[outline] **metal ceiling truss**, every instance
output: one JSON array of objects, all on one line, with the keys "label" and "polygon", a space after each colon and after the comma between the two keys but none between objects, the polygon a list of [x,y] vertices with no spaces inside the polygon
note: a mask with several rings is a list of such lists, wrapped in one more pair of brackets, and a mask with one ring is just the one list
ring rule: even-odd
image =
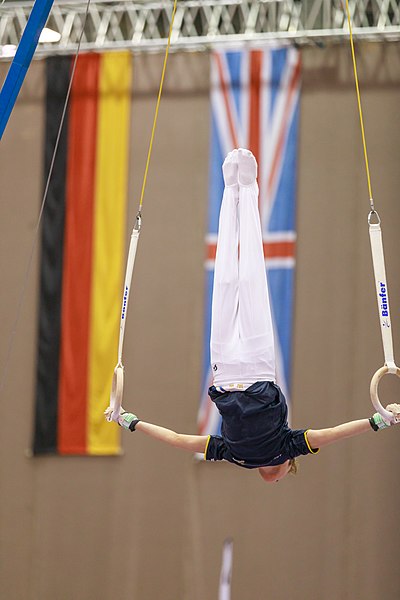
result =
[{"label": "metal ceiling truss", "polygon": [[[320,39],[335,40],[348,35],[348,28],[344,5],[345,0],[179,0],[172,39],[173,48],[191,48],[225,42],[232,43],[240,41],[291,40],[302,43]],[[155,2],[135,2],[119,0],[104,1],[92,0],[83,36],[81,50],[88,50],[128,48],[136,51],[158,49],[166,44],[173,5],[172,0]],[[400,0],[349,0],[355,37],[374,39],[400,40]],[[61,34],[60,42],[38,46],[37,54],[71,53],[76,49],[82,27],[86,6],[86,2],[73,0],[55,1],[47,26]],[[32,7],[33,3],[7,2],[0,6],[0,47],[9,44],[18,45]]]}]

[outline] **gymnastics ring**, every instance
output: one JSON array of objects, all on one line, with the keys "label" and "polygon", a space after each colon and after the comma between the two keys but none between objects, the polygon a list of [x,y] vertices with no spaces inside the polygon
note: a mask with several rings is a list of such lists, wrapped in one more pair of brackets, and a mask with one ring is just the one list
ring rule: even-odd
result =
[{"label": "gymnastics ring", "polygon": [[[376,410],[383,418],[391,423],[396,423],[400,422],[400,414],[395,414],[385,409],[382,405],[379,399],[378,392],[378,388],[380,380],[387,374],[389,373],[389,367],[385,365],[377,370],[373,376],[371,380],[370,386],[370,390],[371,400],[373,405]],[[396,370],[393,374],[400,378],[400,369],[396,365]]]},{"label": "gymnastics ring", "polygon": [[107,416],[107,421],[118,421],[118,417],[120,416],[120,412],[122,403],[124,382],[124,368],[122,364],[118,364],[114,371],[110,396],[110,409]]}]

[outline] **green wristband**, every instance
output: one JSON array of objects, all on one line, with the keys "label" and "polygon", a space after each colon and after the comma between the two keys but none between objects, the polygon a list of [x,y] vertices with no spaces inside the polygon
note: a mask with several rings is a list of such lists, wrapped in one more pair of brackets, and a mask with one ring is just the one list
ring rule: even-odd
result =
[{"label": "green wristband", "polygon": [[369,419],[372,428],[376,431],[387,428],[391,426],[391,423],[385,420],[379,413],[375,413],[371,418],[370,421]]},{"label": "green wristband", "polygon": [[134,431],[136,426],[139,421],[139,420],[136,415],[126,412],[121,414],[118,420],[119,425],[124,428],[131,431]]}]

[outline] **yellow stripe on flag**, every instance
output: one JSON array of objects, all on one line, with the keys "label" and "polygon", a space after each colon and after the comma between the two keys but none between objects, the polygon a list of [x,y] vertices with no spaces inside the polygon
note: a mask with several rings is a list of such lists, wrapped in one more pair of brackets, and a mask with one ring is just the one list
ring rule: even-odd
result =
[{"label": "yellow stripe on flag", "polygon": [[99,455],[120,453],[120,432],[118,427],[105,421],[103,413],[109,403],[109,396],[113,372],[117,359],[122,283],[125,261],[125,233],[128,175],[128,159],[132,58],[128,52],[102,54],[100,67],[95,192],[95,199],[92,295],[90,331],[88,392],[87,453]]}]

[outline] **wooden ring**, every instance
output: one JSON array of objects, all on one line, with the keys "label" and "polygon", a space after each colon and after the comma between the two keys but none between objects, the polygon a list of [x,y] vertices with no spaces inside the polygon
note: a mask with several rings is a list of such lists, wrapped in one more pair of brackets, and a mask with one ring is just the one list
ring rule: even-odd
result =
[{"label": "wooden ring", "polygon": [[110,405],[113,410],[111,414],[111,420],[117,421],[119,416],[122,403],[124,382],[124,367],[120,364],[116,366],[114,371],[110,396]]},{"label": "wooden ring", "polygon": [[[389,373],[389,367],[386,365],[377,370],[371,379],[370,388],[371,401],[375,409],[383,418],[391,423],[400,421],[400,414],[396,416],[391,412],[385,409],[382,405],[379,399],[378,392],[378,388],[380,380],[387,374]],[[394,374],[398,377],[400,377],[400,369],[396,366],[396,372],[391,374]]]}]

